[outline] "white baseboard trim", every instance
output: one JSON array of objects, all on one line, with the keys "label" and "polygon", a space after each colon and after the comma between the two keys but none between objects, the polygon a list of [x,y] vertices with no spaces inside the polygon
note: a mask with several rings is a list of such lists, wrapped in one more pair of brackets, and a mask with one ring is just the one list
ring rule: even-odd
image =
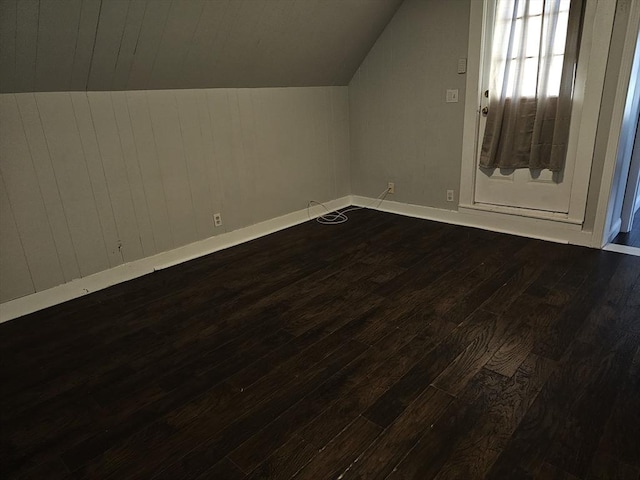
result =
[{"label": "white baseboard trim", "polygon": [[[212,237],[162,253],[125,264],[39,292],[4,303],[0,305],[0,323],[62,303],[105,288],[221,250],[297,225],[327,212],[320,206],[314,206],[309,211],[305,209],[230,232]],[[347,207],[351,205],[370,208],[386,212],[451,224],[471,227],[560,243],[592,246],[592,232],[583,232],[578,225],[565,224],[550,220],[520,217],[506,214],[472,209],[447,210],[386,200],[380,203],[378,199],[362,196],[347,196],[324,203],[328,209],[333,210]],[[608,250],[617,251],[618,246],[609,245]]]},{"label": "white baseboard trim", "polygon": [[357,206],[367,206],[381,211],[457,225],[466,226],[504,233],[560,243],[591,246],[592,232],[584,232],[579,225],[566,224],[555,221],[536,218],[528,218],[500,213],[471,209],[447,210],[386,200],[382,201],[379,207],[370,207],[377,204],[374,198],[359,196],[352,196],[353,204]]},{"label": "white baseboard trim", "polygon": [[630,246],[613,244],[609,243],[603,249],[603,250],[631,255],[640,256],[640,248]]},{"label": "white baseboard trim", "polygon": [[622,219],[618,218],[612,225],[607,238],[607,242],[611,242],[621,231],[622,223]]},{"label": "white baseboard trim", "polygon": [[[165,252],[128,263],[57,286],[0,304],[0,323],[8,321],[88,294],[111,286],[221,250],[303,223],[326,212],[321,206],[315,206],[308,209],[304,209],[230,232],[211,237]],[[331,210],[344,208],[353,204],[350,195],[324,203]]]}]

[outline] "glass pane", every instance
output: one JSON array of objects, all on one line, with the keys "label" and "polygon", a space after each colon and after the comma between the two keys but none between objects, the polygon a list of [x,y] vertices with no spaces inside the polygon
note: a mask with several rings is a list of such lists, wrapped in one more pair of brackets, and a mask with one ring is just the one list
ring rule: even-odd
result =
[{"label": "glass pane", "polygon": [[[568,11],[571,0],[498,0],[498,9],[493,48],[492,87],[496,93],[500,91],[502,84],[506,82],[505,92],[508,97],[521,95],[529,97],[543,94],[558,95],[562,71],[562,65],[567,33]],[[517,8],[518,19],[513,20],[514,8]],[[538,74],[547,75],[547,81],[538,78]],[[552,58],[540,58],[540,55],[552,55]],[[547,92],[538,92],[537,88],[545,88]],[[541,41],[546,42],[542,47]],[[549,29],[556,29],[551,33]]]},{"label": "glass pane", "polygon": [[515,30],[515,34],[513,40],[513,45],[511,53],[512,58],[520,56],[520,47],[522,44],[522,40],[524,24],[524,19],[520,19],[516,21]]},{"label": "glass pane", "polygon": [[529,11],[529,15],[532,16],[537,15],[541,15],[543,11],[544,1],[542,0],[531,0],[530,2]]},{"label": "glass pane", "polygon": [[563,54],[565,49],[567,32],[568,22],[568,12],[561,12],[558,16],[558,21],[554,44],[553,49],[553,54],[557,55],[559,54]]},{"label": "glass pane", "polygon": [[562,69],[564,57],[561,55],[559,56],[554,56],[552,60],[550,69],[549,70],[549,80],[548,84],[547,93],[550,96],[556,96],[559,94],[559,90],[561,81]]},{"label": "glass pane", "polygon": [[528,23],[528,27],[526,43],[525,55],[528,57],[536,56],[539,55],[540,44],[540,40],[542,24],[542,16],[537,16],[529,18]]},{"label": "glass pane", "polygon": [[517,73],[519,66],[520,62],[517,60],[511,60],[508,64],[509,71],[508,72],[508,79],[506,93],[506,97],[511,97],[514,95],[516,84]]},{"label": "glass pane", "polygon": [[524,63],[521,82],[521,96],[526,97],[536,97],[538,58],[527,58]]}]

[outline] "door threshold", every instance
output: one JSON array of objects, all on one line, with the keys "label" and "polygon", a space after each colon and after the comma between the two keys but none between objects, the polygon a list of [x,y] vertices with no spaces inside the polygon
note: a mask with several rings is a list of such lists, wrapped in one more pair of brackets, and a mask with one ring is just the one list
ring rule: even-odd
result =
[{"label": "door threshold", "polygon": [[460,208],[506,214],[510,215],[548,220],[575,225],[582,225],[582,220],[576,220],[568,218],[568,213],[563,213],[546,211],[531,209],[488,204],[475,203],[470,205],[460,204]]},{"label": "door threshold", "polygon": [[636,256],[640,256],[640,248],[638,247],[629,246],[625,245],[621,245],[610,243],[605,246],[602,250],[615,252],[630,255]]}]

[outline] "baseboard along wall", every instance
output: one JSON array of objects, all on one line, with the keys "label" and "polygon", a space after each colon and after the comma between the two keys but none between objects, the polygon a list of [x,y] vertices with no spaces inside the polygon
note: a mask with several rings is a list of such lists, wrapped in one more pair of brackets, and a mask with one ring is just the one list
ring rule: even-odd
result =
[{"label": "baseboard along wall", "polygon": [[[215,236],[145,258],[124,264],[35,293],[0,304],[0,323],[8,321],[112,286],[133,279],[237,245],[302,223],[326,213],[322,206],[313,206],[249,226]],[[326,202],[326,207],[332,210],[344,208],[351,205],[351,196],[345,196],[338,199]]]},{"label": "baseboard along wall", "polygon": [[[313,206],[230,232],[215,236],[149,257],[128,263],[39,292],[0,304],[0,323],[80,297],[99,290],[234,246],[293,226],[320,216],[327,211],[321,206]],[[461,208],[457,210],[447,210],[386,200],[381,202],[374,198],[355,195],[347,196],[324,203],[329,211],[354,206],[372,208],[380,211],[456,225],[465,226],[559,243],[592,246],[592,232],[582,231],[578,225],[562,224],[558,222]]]}]

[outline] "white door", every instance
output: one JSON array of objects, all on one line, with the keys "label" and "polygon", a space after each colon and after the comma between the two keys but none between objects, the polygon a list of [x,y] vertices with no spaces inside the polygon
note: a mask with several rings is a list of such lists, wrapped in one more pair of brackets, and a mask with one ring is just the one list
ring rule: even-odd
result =
[{"label": "white door", "polygon": [[[558,174],[547,170],[513,169],[489,169],[479,167],[479,158],[488,106],[488,97],[482,94],[479,113],[476,159],[476,166],[474,196],[474,203],[488,206],[496,205],[551,212],[568,213],[570,204],[576,156],[571,154],[571,145],[568,152],[564,170]],[[484,29],[484,58],[482,59],[480,79],[483,92],[488,90],[490,82],[491,50],[496,6],[497,0],[491,0],[486,3]],[[574,102],[570,138],[576,140],[579,123],[576,119],[576,108],[581,108],[579,102]],[[578,99],[584,91],[585,79],[577,76],[575,86],[575,95]],[[586,76],[586,66],[578,65],[578,75]],[[580,58],[584,58],[583,53],[586,42],[583,34]],[[594,14],[588,10],[591,2],[587,2],[586,20]],[[542,0],[528,0],[532,2],[539,2]]]},{"label": "white door", "polygon": [[555,174],[547,170],[534,171],[526,169],[507,170],[479,168],[476,178],[475,203],[497,205],[553,212],[568,213],[571,189],[571,178],[565,178],[560,174]]}]

